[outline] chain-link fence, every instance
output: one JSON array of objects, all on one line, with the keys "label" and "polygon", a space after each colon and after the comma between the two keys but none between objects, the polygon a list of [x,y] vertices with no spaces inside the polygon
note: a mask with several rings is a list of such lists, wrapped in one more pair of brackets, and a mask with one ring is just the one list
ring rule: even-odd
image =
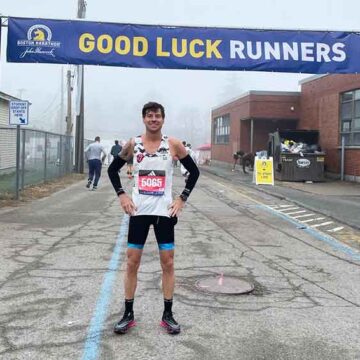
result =
[{"label": "chain-link fence", "polygon": [[[0,128],[0,196],[7,193],[16,194],[17,183],[18,181],[18,189],[22,190],[25,186],[38,184],[73,172],[74,146],[74,139],[70,136],[56,134],[38,130],[24,129],[20,130],[18,164],[17,163],[16,149],[17,139],[17,128]],[[84,139],[85,146],[89,142]],[[17,168],[19,175],[17,179]]]}]

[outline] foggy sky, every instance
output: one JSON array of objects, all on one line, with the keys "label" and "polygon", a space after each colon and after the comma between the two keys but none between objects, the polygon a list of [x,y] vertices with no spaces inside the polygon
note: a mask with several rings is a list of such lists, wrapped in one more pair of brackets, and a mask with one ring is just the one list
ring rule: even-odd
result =
[{"label": "foggy sky", "polygon": [[[160,102],[165,106],[166,114],[164,133],[186,139],[196,145],[210,140],[210,110],[214,107],[249,90],[272,90],[299,91],[298,81],[311,75],[273,73],[182,70],[162,70],[91,66],[85,66],[85,137],[90,138],[99,135],[106,139],[125,139],[142,131],[141,112],[142,105],[146,102],[152,100]],[[233,0],[141,0],[129,2],[112,0],[87,0],[86,20],[93,21],[170,25],[207,26],[271,29],[340,30],[359,31],[360,0],[341,1],[337,0],[255,0],[251,1]],[[34,127],[56,132],[65,128],[65,122],[60,122],[60,96],[62,67],[66,73],[68,66],[41,64],[16,64],[6,63],[6,29],[2,29],[0,81],[0,90],[15,96],[31,101],[30,123]],[[0,0],[0,11],[2,15],[27,17],[75,19],[77,10],[77,0],[50,0],[46,3],[42,0]]]}]

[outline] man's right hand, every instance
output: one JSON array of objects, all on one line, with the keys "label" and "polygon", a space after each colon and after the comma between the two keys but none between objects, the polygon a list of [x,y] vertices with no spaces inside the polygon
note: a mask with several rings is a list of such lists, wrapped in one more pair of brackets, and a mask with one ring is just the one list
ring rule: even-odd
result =
[{"label": "man's right hand", "polygon": [[127,194],[123,193],[124,194],[119,195],[120,205],[126,214],[130,215],[131,216],[135,214],[135,212],[137,209],[135,205],[132,200]]}]

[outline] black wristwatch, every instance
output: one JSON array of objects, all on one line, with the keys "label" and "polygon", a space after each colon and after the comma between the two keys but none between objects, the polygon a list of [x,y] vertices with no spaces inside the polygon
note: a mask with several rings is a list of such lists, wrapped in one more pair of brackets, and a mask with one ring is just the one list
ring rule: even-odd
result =
[{"label": "black wristwatch", "polygon": [[126,193],[125,192],[123,189],[124,188],[119,188],[121,189],[118,189],[116,193],[117,193],[117,196],[119,196]]},{"label": "black wristwatch", "polygon": [[186,202],[188,198],[189,197],[184,194],[180,194],[179,196],[182,201]]}]

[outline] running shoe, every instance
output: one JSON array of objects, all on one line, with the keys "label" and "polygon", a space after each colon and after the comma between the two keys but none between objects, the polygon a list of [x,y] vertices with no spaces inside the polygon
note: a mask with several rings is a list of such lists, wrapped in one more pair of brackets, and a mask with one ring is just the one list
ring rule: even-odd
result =
[{"label": "running shoe", "polygon": [[117,334],[125,334],[128,330],[130,328],[135,326],[136,324],[134,320],[134,312],[130,312],[126,314],[125,313],[122,319],[114,326],[114,332]]},{"label": "running shoe", "polygon": [[173,317],[173,316],[172,312],[164,312],[163,315],[160,325],[166,329],[169,334],[177,334],[181,332],[180,326]]}]

